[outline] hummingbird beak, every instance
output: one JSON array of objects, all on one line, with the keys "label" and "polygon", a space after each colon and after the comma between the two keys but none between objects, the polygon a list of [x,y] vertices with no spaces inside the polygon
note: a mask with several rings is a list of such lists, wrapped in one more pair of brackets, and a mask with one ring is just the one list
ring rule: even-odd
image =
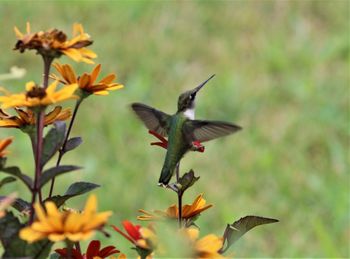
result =
[{"label": "hummingbird beak", "polygon": [[202,83],[192,90],[193,95],[194,94],[197,94],[198,91],[210,80],[216,75],[214,74],[211,76],[206,80]]}]

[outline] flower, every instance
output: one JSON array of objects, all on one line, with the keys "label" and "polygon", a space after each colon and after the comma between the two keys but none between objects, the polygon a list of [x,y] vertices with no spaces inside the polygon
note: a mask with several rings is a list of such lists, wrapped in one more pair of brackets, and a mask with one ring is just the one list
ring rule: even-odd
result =
[{"label": "flower", "polygon": [[[26,127],[35,125],[36,121],[35,115],[33,111],[29,109],[25,110],[17,108],[14,109],[19,116],[11,116],[1,109],[0,110],[0,127],[11,128],[20,128],[22,129]],[[53,110],[45,115],[44,120],[44,125],[46,126],[52,124],[57,121],[63,121],[68,119],[71,115],[70,109],[65,109],[63,110],[61,106],[56,106]]]},{"label": "flower", "polygon": [[[182,218],[185,220],[189,220],[189,221],[193,219],[203,211],[208,209],[214,205],[210,204],[206,205],[206,201],[207,200],[203,199],[203,194],[200,194],[194,201],[192,204],[187,204],[183,206],[182,207]],[[178,219],[178,209],[177,205],[174,204],[164,211],[158,210],[154,210],[153,213],[141,209],[138,211],[145,214],[137,217],[138,220],[142,220],[147,221],[152,220],[156,220],[164,218]]]},{"label": "flower", "polygon": [[90,37],[87,33],[85,33],[81,24],[75,23],[73,26],[73,37],[71,40],[67,40],[67,35],[63,32],[57,29],[51,29],[47,31],[41,31],[34,33],[31,32],[30,25],[31,24],[27,23],[26,28],[26,34],[21,33],[17,27],[14,27],[15,33],[18,39],[14,49],[18,50],[22,53],[27,49],[35,49],[39,53],[44,56],[55,57],[59,57],[63,54],[78,62],[82,61],[91,64],[95,63],[91,59],[95,58],[98,56],[91,50],[84,48],[92,44]]},{"label": "flower", "polygon": [[9,152],[4,149],[8,148],[6,147],[11,144],[13,140],[13,138],[8,138],[0,140],[0,158],[2,158],[6,156]]},{"label": "flower", "polygon": [[70,99],[74,99],[79,98],[73,94],[78,86],[75,84],[67,85],[60,89],[56,91],[58,81],[55,81],[52,83],[45,89],[36,85],[33,81],[26,83],[26,92],[17,94],[8,94],[0,97],[0,103],[2,103],[2,108],[17,107],[44,107],[52,104]]},{"label": "flower", "polygon": [[150,255],[156,246],[157,242],[157,238],[154,231],[151,227],[144,228],[139,225],[134,225],[129,221],[126,220],[122,222],[122,223],[126,233],[122,231],[117,227],[113,225],[112,226],[116,231],[136,246],[136,249],[140,255],[141,256],[140,252],[141,253],[146,256]]},{"label": "flower", "polygon": [[[109,256],[121,252],[118,250],[113,246],[108,246],[101,249],[101,242],[98,240],[94,240],[89,243],[89,244],[85,254],[81,254],[78,250],[73,248],[72,251],[72,259],[85,259],[102,258],[106,258]],[[64,258],[68,257],[67,248],[62,248],[64,249],[57,249],[54,251]]]},{"label": "flower", "polygon": [[96,230],[100,229],[105,224],[112,213],[110,211],[97,213],[97,200],[95,195],[90,195],[87,201],[84,209],[82,213],[66,212],[60,212],[54,203],[49,201],[45,203],[46,213],[39,203],[35,204],[35,211],[38,219],[30,226],[23,228],[20,232],[20,238],[30,243],[46,238],[54,242],[55,242],[67,239],[74,242],[91,238]]},{"label": "flower", "polygon": [[198,240],[199,232],[200,231],[196,228],[187,228],[183,230],[185,235],[189,240],[192,245],[193,249],[194,258],[225,258],[219,253],[223,245],[223,238],[217,236],[213,234],[206,235],[206,236]]},{"label": "flower", "polygon": [[60,75],[61,75],[62,79],[55,75],[50,76],[56,80],[58,80],[64,84],[78,84],[79,88],[87,95],[93,94],[98,95],[108,95],[110,90],[117,90],[125,87],[121,84],[112,82],[116,79],[116,75],[111,73],[99,81],[95,82],[101,70],[101,64],[99,64],[94,68],[90,74],[86,73],[82,74],[83,75],[77,77],[75,72],[72,67],[68,64],[63,65],[56,63],[52,66],[54,66]]},{"label": "flower", "polygon": [[10,195],[6,196],[3,197],[5,198],[0,199],[0,219],[6,215],[6,213],[5,209],[6,209],[14,202],[15,202],[17,195],[16,193],[11,193]]},{"label": "flower", "polygon": [[[156,145],[161,147],[165,149],[167,149],[168,145],[168,141],[162,136],[156,132],[151,130],[149,130],[149,134],[150,134],[154,136],[160,140],[160,142],[152,142],[151,145]],[[192,144],[191,150],[203,153],[205,151],[205,147],[198,141],[193,141]]]}]

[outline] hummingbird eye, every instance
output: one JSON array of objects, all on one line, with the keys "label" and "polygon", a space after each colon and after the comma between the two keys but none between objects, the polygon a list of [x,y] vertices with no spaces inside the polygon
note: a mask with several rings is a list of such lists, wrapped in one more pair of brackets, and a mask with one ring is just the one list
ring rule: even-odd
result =
[{"label": "hummingbird eye", "polygon": [[194,93],[195,94],[190,94],[190,99],[192,102],[195,98],[196,94]]}]

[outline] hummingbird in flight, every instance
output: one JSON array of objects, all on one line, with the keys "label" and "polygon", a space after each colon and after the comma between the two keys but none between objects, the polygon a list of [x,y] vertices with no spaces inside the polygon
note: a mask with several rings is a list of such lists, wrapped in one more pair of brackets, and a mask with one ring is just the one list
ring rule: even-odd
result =
[{"label": "hummingbird in flight", "polygon": [[208,81],[216,75],[213,75],[193,89],[185,92],[180,95],[178,99],[177,113],[170,115],[147,105],[140,103],[132,103],[131,107],[136,114],[143,122],[148,129],[155,132],[164,137],[168,137],[168,145],[166,154],[158,185],[167,187],[175,171],[176,166],[187,151],[191,150],[194,141],[204,142],[231,134],[241,130],[240,126],[228,122],[203,120],[195,120],[195,101],[198,93]]}]

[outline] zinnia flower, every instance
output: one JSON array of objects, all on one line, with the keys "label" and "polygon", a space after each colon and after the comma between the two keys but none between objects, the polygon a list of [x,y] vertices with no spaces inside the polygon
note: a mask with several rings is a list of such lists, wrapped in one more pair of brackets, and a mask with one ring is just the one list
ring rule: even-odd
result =
[{"label": "zinnia flower", "polygon": [[82,74],[81,76],[77,76],[75,72],[72,67],[68,64],[63,65],[56,63],[52,66],[54,66],[60,75],[61,75],[62,79],[55,75],[50,76],[56,80],[58,80],[64,84],[77,84],[84,94],[88,95],[92,94],[99,95],[108,95],[109,91],[116,90],[123,88],[124,86],[121,84],[113,82],[116,78],[116,74],[109,74],[99,81],[97,83],[96,80],[101,70],[101,64],[97,65],[90,74],[86,73]]},{"label": "zinnia flower", "polygon": [[6,156],[9,152],[4,149],[8,148],[6,147],[12,143],[13,138],[8,138],[0,140],[0,158],[2,158]]},{"label": "zinnia flower", "polygon": [[17,107],[44,107],[55,103],[64,101],[70,99],[74,99],[79,98],[73,94],[78,86],[75,84],[67,85],[56,91],[58,81],[54,81],[45,89],[41,87],[36,86],[34,82],[28,82],[26,85],[26,92],[17,94],[11,94],[0,96],[0,103],[2,103],[2,108]]},{"label": "zinnia flower", "polygon": [[[90,242],[86,251],[86,253],[82,254],[76,249],[72,247],[72,259],[89,259],[106,258],[109,256],[121,252],[118,250],[113,246],[108,246],[101,249],[101,242],[98,240],[94,240]],[[64,258],[67,258],[68,254],[67,248],[62,248],[64,249],[57,249],[54,251]]]},{"label": "zinnia flower", "polygon": [[192,244],[193,250],[193,257],[196,258],[224,258],[219,252],[223,245],[223,238],[217,236],[213,234],[206,235],[206,236],[198,240],[199,232],[200,231],[196,228],[188,228],[183,230],[185,234],[185,236],[189,239]]},{"label": "zinnia flower", "polygon": [[27,49],[34,49],[43,56],[47,56],[52,58],[59,57],[63,54],[78,62],[82,61],[91,64],[95,63],[91,59],[95,58],[98,56],[91,50],[84,48],[92,44],[90,37],[87,33],[85,33],[81,24],[75,23],[73,26],[73,37],[71,40],[67,40],[67,35],[63,32],[59,30],[55,29],[51,29],[47,31],[41,31],[34,33],[31,32],[29,23],[27,23],[26,30],[25,34],[21,33],[17,27],[14,28],[18,40],[16,44],[14,49],[18,50],[22,53]]},{"label": "zinnia flower", "polygon": [[151,254],[155,247],[157,243],[157,238],[154,232],[151,228],[146,228],[142,227],[139,225],[134,225],[129,221],[126,220],[122,222],[122,223],[126,233],[122,231],[117,227],[113,225],[112,226],[116,231],[137,247],[135,248],[142,249],[137,251],[141,251],[146,253],[147,255]]},{"label": "zinnia flower", "polygon": [[[182,219],[190,221],[200,214],[203,211],[208,209],[214,205],[210,204],[206,205],[206,201],[207,200],[203,199],[203,194],[200,194],[194,201],[192,204],[187,204],[183,206],[182,207]],[[158,210],[154,210],[153,212],[149,212],[142,209],[138,211],[145,214],[137,217],[138,220],[143,220],[145,221],[162,219],[164,218],[177,219],[178,217],[178,208],[176,204],[174,204],[164,211]]]},{"label": "zinnia flower", "polygon": [[61,241],[67,239],[74,242],[91,238],[96,230],[98,230],[105,224],[112,213],[110,211],[99,213],[97,213],[97,200],[95,195],[90,195],[82,213],[66,212],[60,212],[53,202],[45,202],[46,213],[39,203],[35,204],[35,211],[38,219],[30,226],[23,228],[20,232],[20,238],[30,243],[46,238],[54,242]]},{"label": "zinnia flower", "polygon": [[[35,125],[36,121],[35,113],[29,109],[25,110],[17,108],[14,109],[19,116],[12,116],[8,114],[1,109],[0,110],[0,127],[11,128],[19,128],[23,129],[27,127],[27,126],[31,126]],[[53,110],[45,115],[44,120],[44,125],[46,126],[52,124],[57,121],[63,121],[68,119],[71,115],[70,109],[65,109],[63,110],[61,106],[56,106]]]}]

